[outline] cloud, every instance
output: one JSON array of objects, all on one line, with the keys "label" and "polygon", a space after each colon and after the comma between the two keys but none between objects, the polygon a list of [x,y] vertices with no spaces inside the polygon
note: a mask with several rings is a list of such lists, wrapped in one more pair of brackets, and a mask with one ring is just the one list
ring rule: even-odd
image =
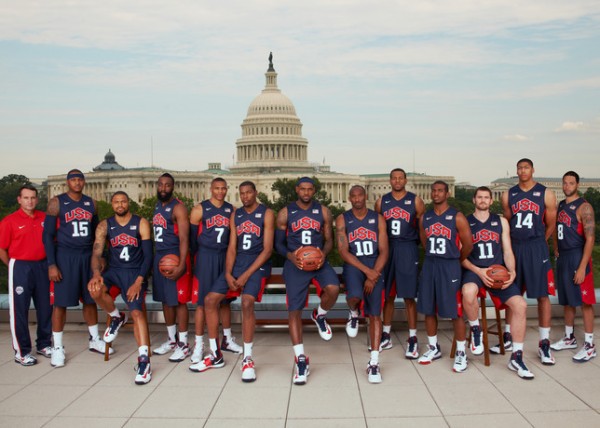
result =
[{"label": "cloud", "polygon": [[596,118],[596,119],[588,122],[580,121],[564,121],[559,127],[554,130],[557,133],[582,133],[591,134],[600,133],[600,118]]},{"label": "cloud", "polygon": [[520,134],[513,134],[511,135],[505,135],[503,136],[503,140],[509,141],[520,142],[528,141],[532,140],[532,137],[525,136]]}]

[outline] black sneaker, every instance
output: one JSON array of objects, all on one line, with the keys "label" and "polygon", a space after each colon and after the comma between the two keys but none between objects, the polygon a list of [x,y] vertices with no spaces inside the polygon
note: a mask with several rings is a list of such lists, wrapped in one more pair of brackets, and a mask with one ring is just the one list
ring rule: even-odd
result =
[{"label": "black sneaker", "polygon": [[135,383],[139,385],[147,384],[151,379],[151,369],[150,360],[147,355],[142,355],[138,357],[138,364],[136,370],[137,371],[135,379]]},{"label": "black sneaker", "polygon": [[119,329],[127,322],[128,318],[126,313],[122,312],[121,311],[120,316],[116,317],[111,317],[110,325],[106,329],[104,334],[103,339],[105,343],[110,343],[114,341],[118,335]]},{"label": "black sneaker", "polygon": [[297,385],[302,385],[306,384],[309,373],[309,359],[305,355],[301,355],[296,358],[296,367],[295,374],[293,379],[293,383]]},{"label": "black sneaker", "polygon": [[[512,337],[511,333],[507,332],[504,332],[503,335],[504,348],[506,352],[512,352]],[[495,354],[500,354],[500,344],[498,344],[490,348],[490,353]]]},{"label": "black sneaker", "polygon": [[476,325],[471,327],[471,339],[470,350],[473,355],[481,355],[484,351],[482,340],[482,333],[480,325]]},{"label": "black sneaker", "polygon": [[539,342],[539,349],[538,351],[542,364],[547,365],[555,365],[555,360],[551,352],[550,347],[550,342],[547,338]]},{"label": "black sneaker", "polygon": [[523,351],[517,351],[512,354],[508,364],[508,368],[513,371],[517,372],[518,376],[523,379],[530,380],[534,378],[534,375],[529,370],[523,361]]}]

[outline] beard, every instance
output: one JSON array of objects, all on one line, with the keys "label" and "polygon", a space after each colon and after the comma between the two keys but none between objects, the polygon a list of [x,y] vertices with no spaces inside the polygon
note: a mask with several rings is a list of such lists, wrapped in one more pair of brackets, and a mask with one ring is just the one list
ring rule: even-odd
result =
[{"label": "beard", "polygon": [[129,209],[126,210],[121,213],[115,212],[115,215],[118,217],[124,217],[129,213]]},{"label": "beard", "polygon": [[165,196],[163,197],[161,193],[162,192],[157,192],[157,199],[161,202],[168,202],[172,197],[174,192],[164,193]]}]

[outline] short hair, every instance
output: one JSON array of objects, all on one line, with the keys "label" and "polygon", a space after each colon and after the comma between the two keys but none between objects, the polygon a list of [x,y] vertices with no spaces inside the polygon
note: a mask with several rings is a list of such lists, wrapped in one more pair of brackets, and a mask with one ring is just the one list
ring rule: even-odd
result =
[{"label": "short hair", "polygon": [[445,188],[446,193],[450,192],[449,191],[449,187],[447,183],[445,181],[441,180],[437,180],[433,182],[431,186],[431,188],[432,190],[435,185],[443,185]]},{"label": "short hair", "polygon": [[114,192],[112,196],[111,197],[111,201],[113,200],[115,196],[122,195],[126,197],[129,202],[130,199],[127,193],[123,191],[119,190],[119,191]]},{"label": "short hair", "polygon": [[404,169],[400,168],[395,168],[391,170],[389,175],[390,177],[391,178],[394,172],[400,172],[404,174],[404,178],[406,178],[406,173]]},{"label": "short hair", "polygon": [[573,171],[568,171],[563,175],[563,179],[568,176],[571,176],[575,178],[577,184],[579,184],[580,180],[580,175]]},{"label": "short hair", "polygon": [[313,179],[309,177],[305,176],[300,178],[299,178],[296,183],[296,187],[303,183],[308,183],[314,186],[315,186],[315,183]]},{"label": "short hair", "polygon": [[211,182],[211,186],[216,183],[218,182],[222,182],[226,185],[227,183],[225,179],[221,177],[214,177]]},{"label": "short hair", "polygon": [[18,191],[18,196],[21,197],[22,195],[22,190],[30,190],[35,192],[35,194],[36,198],[38,194],[38,190],[31,184],[25,184],[21,186]]},{"label": "short hair", "polygon": [[366,189],[361,185],[357,184],[350,187],[349,194],[352,193],[353,190],[358,189],[362,190],[363,193],[366,194]]},{"label": "short hair", "polygon": [[175,183],[175,180],[173,176],[169,173],[164,173],[158,178],[162,178],[165,177],[171,179],[171,180],[174,186]]},{"label": "short hair", "polygon": [[488,192],[490,195],[490,197],[494,197],[493,196],[492,192],[490,188],[486,186],[480,186],[475,190],[474,197],[476,196],[479,191],[486,192]]},{"label": "short hair", "polygon": [[238,188],[241,189],[243,187],[249,186],[254,190],[252,191],[256,191],[256,187],[254,183],[251,181],[245,181],[241,183]]},{"label": "short hair", "polygon": [[522,158],[517,162],[517,166],[520,163],[525,162],[529,164],[533,169],[534,166],[533,161],[531,159],[527,158]]},{"label": "short hair", "polygon": [[72,175],[77,176],[81,175],[79,176],[85,180],[85,177],[82,171],[78,169],[71,169],[67,174],[67,180],[69,180],[70,179]]}]

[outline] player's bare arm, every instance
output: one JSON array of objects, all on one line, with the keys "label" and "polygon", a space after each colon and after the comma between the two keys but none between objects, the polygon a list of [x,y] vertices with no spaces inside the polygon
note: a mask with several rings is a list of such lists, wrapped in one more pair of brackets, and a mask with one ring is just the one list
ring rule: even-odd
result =
[{"label": "player's bare arm", "polygon": [[203,216],[203,209],[201,204],[198,204],[192,208],[190,215],[190,224],[195,225],[199,225],[202,220]]},{"label": "player's bare arm", "polygon": [[512,212],[509,205],[508,191],[504,191],[501,197],[501,204],[504,218],[508,220],[512,219]]},{"label": "player's bare arm", "polygon": [[333,248],[333,219],[330,210],[326,207],[323,206],[323,231],[324,243],[323,254],[324,256],[319,265],[319,269],[325,261],[325,257],[330,253]]},{"label": "player's bare arm", "polygon": [[579,220],[583,226],[585,241],[582,258],[574,277],[574,282],[577,284],[581,284],[585,280],[586,272],[586,268],[592,256],[592,252],[595,242],[595,220],[594,211],[592,207],[589,203],[585,202],[578,209],[577,215]]},{"label": "player's bare arm", "polygon": [[376,201],[374,205],[374,211],[380,214],[381,214],[381,209],[382,199],[380,196]]},{"label": "player's bare arm", "polygon": [[165,277],[174,281],[180,278],[185,272],[187,267],[186,265],[189,252],[189,221],[187,209],[182,203],[175,205],[173,212],[173,217],[174,221],[178,226],[179,248],[179,253],[180,261],[178,267],[174,269],[168,274],[164,274]]},{"label": "player's bare arm", "polygon": [[[47,213],[46,211],[47,216],[53,216],[50,220],[54,219],[55,221],[59,214],[59,199],[55,196],[48,201]],[[57,265],[55,264],[49,264],[48,269],[49,275],[49,279],[54,282],[58,282],[62,280],[62,275]],[[56,235],[55,232],[51,238],[51,239],[55,239]],[[45,220],[48,221],[48,219]]]},{"label": "player's bare arm", "polygon": [[88,283],[88,289],[91,294],[96,294],[101,289],[103,281],[101,274],[102,271],[101,264],[102,255],[105,247],[107,236],[107,221],[103,220],[99,224],[95,232],[95,240],[93,246],[91,260],[90,264],[93,276]]},{"label": "player's bare arm", "polygon": [[383,271],[388,260],[389,254],[389,245],[387,233],[387,228],[386,223],[384,217],[380,214],[378,214],[378,248],[379,254],[375,264],[374,269],[381,275]]},{"label": "player's bare arm", "polygon": [[427,238],[426,233],[423,226],[423,217],[422,215],[420,219],[419,217],[419,235],[421,244],[423,248],[427,248],[426,244]]},{"label": "player's bare arm", "polygon": [[554,231],[556,227],[557,211],[557,204],[556,197],[554,192],[548,189],[546,189],[544,197],[545,209],[544,217],[545,231],[545,237],[546,241],[552,236]]},{"label": "player's bare arm", "polygon": [[510,278],[505,282],[502,288],[504,289],[513,283],[516,277],[516,263],[514,254],[512,249],[512,245],[510,235],[510,227],[508,221],[504,218],[501,217],[502,233],[501,240],[502,238],[502,247],[504,263],[510,274]]},{"label": "player's bare arm", "polygon": [[463,214],[459,212],[456,217],[456,224],[459,237],[461,243],[460,252],[460,258],[461,262],[467,258],[471,252],[473,246],[471,232],[470,227],[466,218]]},{"label": "player's bare arm", "polygon": [[235,279],[232,274],[235,261],[237,254],[237,236],[235,222],[235,215],[238,209],[234,209],[230,217],[230,237],[226,254],[225,268],[224,273],[225,279],[230,289],[234,291],[238,289]]},{"label": "player's bare arm", "polygon": [[263,239],[263,249],[245,272],[236,279],[236,285],[240,288],[244,287],[250,276],[268,261],[272,254],[274,242],[275,218],[273,211],[270,208],[265,211]]},{"label": "player's bare arm", "polygon": [[[144,276],[138,275],[135,281],[129,289],[127,293],[127,300],[130,302],[137,300],[139,298],[142,288],[144,280]],[[151,240],[151,229],[150,224],[145,218],[141,218],[139,228],[140,238],[142,242]],[[144,257],[152,257],[152,254],[145,254],[144,252]]]}]

